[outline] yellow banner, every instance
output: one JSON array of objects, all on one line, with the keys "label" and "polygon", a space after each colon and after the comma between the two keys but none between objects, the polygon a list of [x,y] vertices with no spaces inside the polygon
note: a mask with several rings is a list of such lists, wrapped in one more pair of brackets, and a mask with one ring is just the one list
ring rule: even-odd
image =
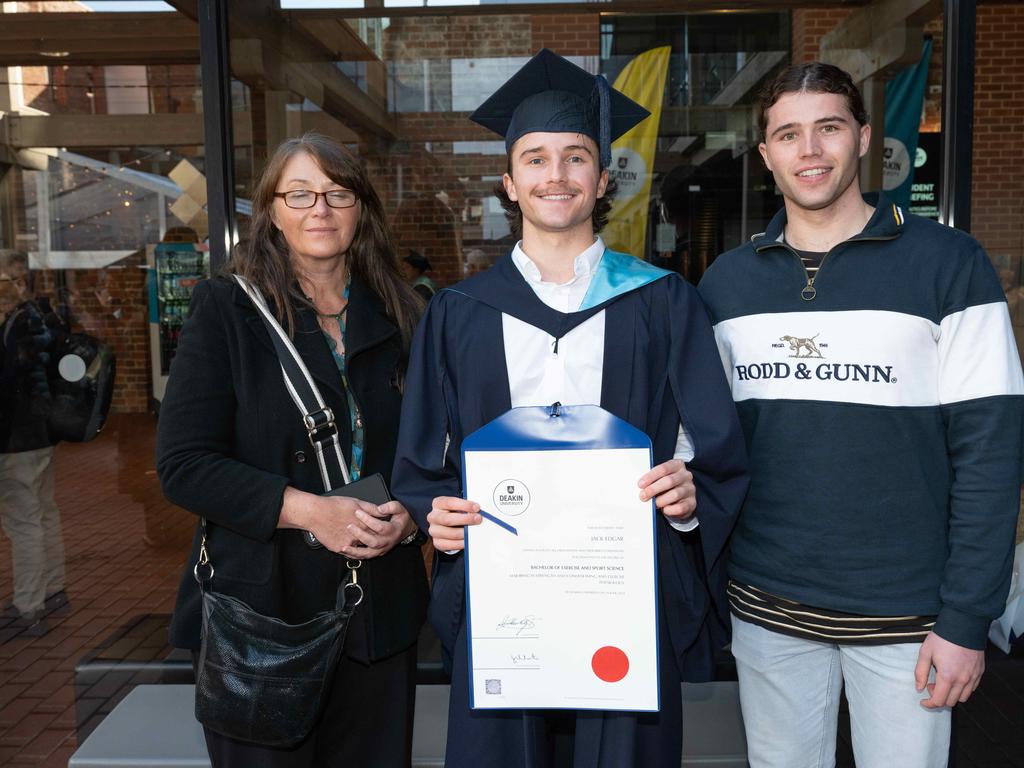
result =
[{"label": "yellow banner", "polygon": [[609,176],[617,181],[618,189],[608,223],[601,234],[608,248],[644,258],[650,191],[659,125],[670,51],[670,45],[648,50],[634,57],[616,79],[613,87],[646,108],[651,115],[613,143]]}]

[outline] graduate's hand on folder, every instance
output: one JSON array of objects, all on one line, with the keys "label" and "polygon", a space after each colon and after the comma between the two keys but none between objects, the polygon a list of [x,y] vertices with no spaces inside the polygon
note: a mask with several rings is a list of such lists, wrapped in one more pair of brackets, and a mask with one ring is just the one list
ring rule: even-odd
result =
[{"label": "graduate's hand on folder", "polygon": [[464,537],[463,530],[466,525],[479,525],[483,519],[479,513],[480,505],[473,501],[455,497],[438,497],[433,500],[431,512],[427,514],[428,533],[432,538],[435,548],[443,552],[452,552],[464,550]]},{"label": "graduate's hand on folder", "polygon": [[656,466],[642,476],[637,483],[641,489],[640,498],[645,501],[654,497],[656,506],[665,516],[678,520],[685,520],[692,517],[696,509],[696,490],[692,475],[682,460],[673,459]]}]

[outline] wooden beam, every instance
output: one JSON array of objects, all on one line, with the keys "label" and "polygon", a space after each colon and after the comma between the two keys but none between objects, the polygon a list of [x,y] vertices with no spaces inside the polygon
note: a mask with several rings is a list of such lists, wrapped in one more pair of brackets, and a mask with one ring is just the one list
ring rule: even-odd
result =
[{"label": "wooden beam", "polygon": [[709,103],[715,106],[731,106],[742,100],[751,90],[759,86],[763,79],[781,63],[788,58],[788,51],[762,51],[754,54],[736,74]]},{"label": "wooden beam", "polygon": [[[319,18],[398,18],[463,15],[539,15],[592,14],[608,15],[617,14],[666,14],[722,12],[776,12],[801,8],[822,8],[822,0],[604,0],[600,2],[578,2],[488,3],[468,7],[464,5],[425,5],[410,7],[385,7],[367,2],[365,8],[308,9],[283,11],[289,18],[296,21]],[[870,0],[834,0],[829,4],[829,8],[855,8],[866,4]]]},{"label": "wooden beam", "polygon": [[[41,116],[31,116],[8,113],[0,117],[0,144],[16,149],[37,147],[100,148],[143,146],[158,146],[165,147],[202,145],[204,141],[202,115],[198,114],[94,115],[76,115],[72,114]],[[248,145],[251,140],[248,119],[237,120],[234,140],[236,145]]]},{"label": "wooden beam", "polygon": [[[271,90],[290,90],[306,98],[357,131],[390,141],[397,136],[395,119],[388,111],[384,92],[374,93],[375,98],[365,93],[336,67],[336,53],[299,25],[288,23],[284,15],[272,0],[230,0],[232,73],[248,84],[261,86]],[[352,30],[345,50],[362,51],[359,55],[372,55],[368,48],[352,41]],[[341,36],[349,34],[339,27],[333,39],[334,45],[340,45]]]},{"label": "wooden beam", "polygon": [[898,71],[920,59],[924,23],[938,16],[942,8],[942,0],[876,0],[871,4],[857,9],[834,29],[823,37],[820,44],[820,60],[840,67],[850,73],[855,83],[860,83],[873,76],[888,79]]},{"label": "wooden beam", "polygon": [[313,18],[299,21],[299,27],[320,43],[326,50],[331,52],[333,59],[343,61],[374,61],[378,60],[377,56],[358,35],[347,20],[338,18]]},{"label": "wooden beam", "polygon": [[356,128],[393,137],[397,133],[390,115],[370,102],[366,95],[333,66],[322,62],[289,62],[276,51],[257,39],[231,41],[232,74],[252,87],[294,93]]},{"label": "wooden beam", "polygon": [[0,26],[0,66],[41,66],[58,64],[93,65],[139,63],[153,64],[174,63],[196,63],[199,59],[199,41],[197,24],[178,14],[146,12],[98,12],[94,13],[27,13],[3,14],[3,22]]},{"label": "wooden beam", "polygon": [[331,52],[331,59],[335,61],[354,62],[361,62],[365,68],[365,75],[368,86],[368,94],[372,100],[382,104],[386,103],[387,72],[385,63],[376,54],[359,36],[348,19],[312,19],[299,22],[299,26],[325,49]]},{"label": "wooden beam", "polygon": [[861,87],[865,107],[868,111],[872,134],[868,150],[860,162],[860,180],[861,190],[867,192],[877,192],[882,190],[884,178],[883,165],[883,157],[885,130],[885,82],[880,76],[873,76],[865,80]]}]

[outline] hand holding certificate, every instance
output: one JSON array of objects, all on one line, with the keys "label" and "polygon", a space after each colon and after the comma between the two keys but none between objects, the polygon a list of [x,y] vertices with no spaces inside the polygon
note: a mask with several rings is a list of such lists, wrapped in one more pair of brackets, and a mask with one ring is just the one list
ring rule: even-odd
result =
[{"label": "hand holding certificate", "polygon": [[650,444],[647,436],[594,405],[560,408],[515,408],[467,438],[463,446],[466,496],[480,503],[484,522],[466,531],[468,624],[472,688],[473,708],[555,708],[657,711],[658,707],[654,506],[637,498],[636,479],[651,468]]}]

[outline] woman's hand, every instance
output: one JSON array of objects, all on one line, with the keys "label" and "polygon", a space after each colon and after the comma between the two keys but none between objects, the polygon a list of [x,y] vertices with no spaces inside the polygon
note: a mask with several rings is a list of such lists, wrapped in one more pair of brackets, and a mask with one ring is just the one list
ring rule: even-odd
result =
[{"label": "woman's hand", "polygon": [[342,496],[321,496],[288,487],[285,491],[277,527],[307,530],[328,550],[357,559],[366,559],[382,555],[413,531],[415,525],[403,506],[396,501],[379,506],[354,498]]},{"label": "woman's hand", "polygon": [[357,522],[356,512],[360,511],[372,513],[377,511],[377,506],[350,497],[332,496],[321,496],[289,487],[285,490],[277,527],[306,530],[311,532],[323,546],[334,552],[340,552],[343,548],[356,546],[360,541],[348,527]]},{"label": "woman's hand", "polygon": [[397,544],[415,531],[416,525],[404,506],[399,501],[391,501],[377,507],[360,501],[362,506],[354,511],[355,521],[347,526],[349,533],[355,537],[356,543],[342,548],[336,551],[349,557],[362,560],[381,556],[394,548]]},{"label": "woman's hand", "polygon": [[672,459],[657,466],[641,477],[638,484],[641,489],[640,500],[655,499],[656,508],[668,517],[678,521],[683,521],[691,518],[696,509],[696,490],[692,475],[686,467],[684,462],[678,459]]},{"label": "woman's hand", "polygon": [[463,530],[466,525],[479,525],[483,519],[479,514],[480,505],[475,502],[456,497],[436,497],[432,503],[432,509],[427,518],[429,526],[428,533],[432,538],[435,548],[443,552],[452,552],[464,550],[464,537]]}]

